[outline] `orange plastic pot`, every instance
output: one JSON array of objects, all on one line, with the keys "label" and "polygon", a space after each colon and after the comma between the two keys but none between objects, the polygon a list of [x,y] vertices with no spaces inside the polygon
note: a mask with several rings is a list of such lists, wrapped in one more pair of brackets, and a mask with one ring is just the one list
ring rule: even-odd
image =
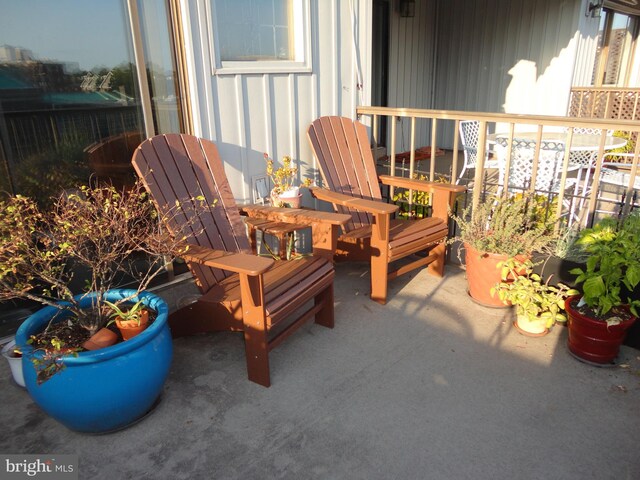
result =
[{"label": "orange plastic pot", "polygon": [[[497,294],[494,296],[491,295],[491,288],[502,281],[501,276],[501,269],[497,266],[499,262],[505,261],[509,258],[507,255],[483,252],[480,252],[466,242],[464,245],[465,251],[466,273],[468,284],[469,294],[473,300],[481,305],[494,308],[506,308],[511,306],[511,303],[506,303],[500,300]],[[517,257],[523,260],[527,257]]]}]

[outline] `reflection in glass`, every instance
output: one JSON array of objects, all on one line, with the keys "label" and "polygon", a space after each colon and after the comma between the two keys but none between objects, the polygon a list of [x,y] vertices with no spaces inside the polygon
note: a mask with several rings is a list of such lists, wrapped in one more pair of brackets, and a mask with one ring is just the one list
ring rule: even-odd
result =
[{"label": "reflection in glass", "polygon": [[174,58],[171,46],[166,2],[159,2],[155,0],[138,0],[138,7],[143,34],[144,46],[147,68],[147,75],[152,98],[152,108],[156,133],[178,133],[182,131],[177,84],[177,76]]},{"label": "reflection in glass", "polygon": [[[30,196],[46,207],[53,197],[91,182],[106,181],[123,187],[133,181],[134,173],[130,163],[132,152],[142,140],[143,124],[130,31],[130,23],[122,0],[22,0],[14,2],[5,2],[0,17],[0,190]],[[10,331],[32,305],[10,302],[0,303],[0,338]]]},{"label": "reflection in glass", "polygon": [[0,136],[2,143],[2,169],[9,173],[4,188],[12,192],[34,196],[42,205],[61,191],[87,183],[90,179],[111,181],[117,185],[126,185],[134,176],[129,164],[132,152],[141,139],[142,119],[127,17],[121,0],[99,1],[65,0],[58,2],[25,0],[5,6],[0,24]]}]

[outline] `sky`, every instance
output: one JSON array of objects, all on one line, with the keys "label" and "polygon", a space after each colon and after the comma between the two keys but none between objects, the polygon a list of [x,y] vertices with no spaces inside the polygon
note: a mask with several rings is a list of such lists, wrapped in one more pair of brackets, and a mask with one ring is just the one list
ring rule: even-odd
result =
[{"label": "sky", "polygon": [[0,0],[0,45],[6,44],[31,50],[37,59],[49,59],[64,62],[78,62],[82,70],[89,70],[96,66],[113,67],[123,62],[133,61],[133,55],[128,48],[128,29],[123,0]]}]

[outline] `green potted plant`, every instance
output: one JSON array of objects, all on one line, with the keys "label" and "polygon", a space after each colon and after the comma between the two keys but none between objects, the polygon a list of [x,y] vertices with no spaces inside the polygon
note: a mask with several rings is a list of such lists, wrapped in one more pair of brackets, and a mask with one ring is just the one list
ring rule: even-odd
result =
[{"label": "green potted plant", "polygon": [[121,307],[109,301],[105,300],[105,304],[110,307],[113,312],[111,315],[112,321],[108,324],[115,322],[124,340],[128,340],[143,331],[146,327],[149,321],[149,311],[144,305],[143,300],[139,300],[138,302]]},{"label": "green potted plant", "polygon": [[636,320],[640,306],[640,299],[630,297],[640,280],[640,213],[635,211],[621,221],[611,218],[604,219],[593,227],[585,229],[581,232],[578,242],[588,256],[585,267],[572,269],[572,273],[577,275],[576,283],[581,285],[582,294],[567,298],[566,303],[569,331],[568,345],[571,353],[579,359],[597,364],[610,364],[614,363],[627,331]]},{"label": "green potted plant", "polygon": [[[171,338],[167,323],[168,307],[161,298],[144,291],[164,269],[164,260],[182,252],[182,229],[171,234],[160,228],[163,219],[169,221],[173,212],[158,212],[139,181],[132,188],[121,191],[109,186],[83,187],[56,198],[50,210],[44,210],[32,199],[17,195],[0,202],[0,300],[19,298],[33,301],[45,306],[22,323],[16,334],[16,343],[22,354],[22,365],[26,387],[33,400],[50,415],[71,429],[89,432],[104,432],[122,427],[134,421],[149,410],[159,395],[169,370],[172,352]],[[95,351],[88,351],[82,346],[107,324],[113,311],[107,301],[121,310],[128,303],[141,303],[155,317],[145,331],[132,339]],[[113,288],[126,280],[133,288],[122,290]],[[183,223],[180,227],[193,228]]]},{"label": "green potted plant", "polygon": [[497,297],[491,296],[491,288],[501,281],[500,270],[496,265],[510,258],[519,258],[523,260],[549,243],[553,237],[553,227],[545,218],[547,209],[526,197],[522,195],[510,197],[489,197],[474,210],[470,204],[459,216],[451,214],[457,224],[459,234],[449,242],[459,241],[463,243],[469,293],[472,299],[482,305],[492,307],[504,307],[505,303]]},{"label": "green potted plant", "polygon": [[287,206],[293,208],[299,208],[301,199],[300,187],[308,187],[312,184],[312,180],[308,178],[303,181],[298,187],[295,184],[297,180],[298,168],[292,166],[292,160],[290,156],[283,156],[283,166],[276,169],[274,166],[274,162],[267,153],[263,153],[267,166],[266,171],[273,184],[271,192],[271,204],[278,207]]},{"label": "green potted plant", "polygon": [[[530,336],[542,336],[547,334],[552,326],[557,323],[563,323],[567,320],[564,311],[566,298],[570,295],[574,295],[578,292],[561,283],[554,285],[549,284],[550,278],[544,283],[539,275],[533,272],[534,263],[530,260],[520,261],[515,258],[511,258],[500,264],[502,281],[490,290],[493,295],[497,295],[504,302],[508,302],[516,306],[517,317],[514,325],[520,333]],[[507,281],[510,277],[513,281]]]}]

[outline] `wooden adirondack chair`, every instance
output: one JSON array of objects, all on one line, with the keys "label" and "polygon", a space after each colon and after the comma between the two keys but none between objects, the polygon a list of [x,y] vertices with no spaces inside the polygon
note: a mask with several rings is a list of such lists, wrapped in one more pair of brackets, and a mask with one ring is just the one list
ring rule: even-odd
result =
[{"label": "wooden adirondack chair", "polygon": [[[334,268],[325,257],[307,257],[294,261],[279,261],[251,254],[245,227],[235,202],[216,147],[212,142],[187,135],[167,134],[145,140],[133,154],[133,165],[160,209],[172,208],[179,202],[183,221],[193,214],[193,205],[190,200],[203,195],[208,206],[207,211],[198,211],[198,221],[192,237],[187,240],[189,247],[184,256],[203,295],[194,303],[175,312],[169,319],[174,336],[210,331],[230,330],[244,333],[248,379],[265,386],[270,386],[269,352],[305,321],[314,317],[316,323],[331,328],[334,324],[333,293]],[[177,226],[167,225],[169,230],[177,231]]]},{"label": "wooden adirondack chair", "polygon": [[[453,206],[457,194],[464,191],[466,187],[391,176],[377,176],[366,128],[359,122],[340,117],[321,117],[312,123],[308,130],[308,137],[327,189],[311,188],[312,196],[332,203],[336,211],[351,214],[351,221],[344,227],[345,232],[338,240],[337,257],[356,261],[371,260],[371,299],[384,305],[387,299],[388,281],[419,267],[428,265],[431,273],[442,277],[444,268],[446,247],[444,242],[448,234],[448,209]],[[417,220],[396,220],[391,217],[400,207],[382,201],[379,181],[387,185],[432,193],[433,217]],[[391,271],[388,267],[390,263],[421,251],[429,251],[428,255],[418,258]]]}]

